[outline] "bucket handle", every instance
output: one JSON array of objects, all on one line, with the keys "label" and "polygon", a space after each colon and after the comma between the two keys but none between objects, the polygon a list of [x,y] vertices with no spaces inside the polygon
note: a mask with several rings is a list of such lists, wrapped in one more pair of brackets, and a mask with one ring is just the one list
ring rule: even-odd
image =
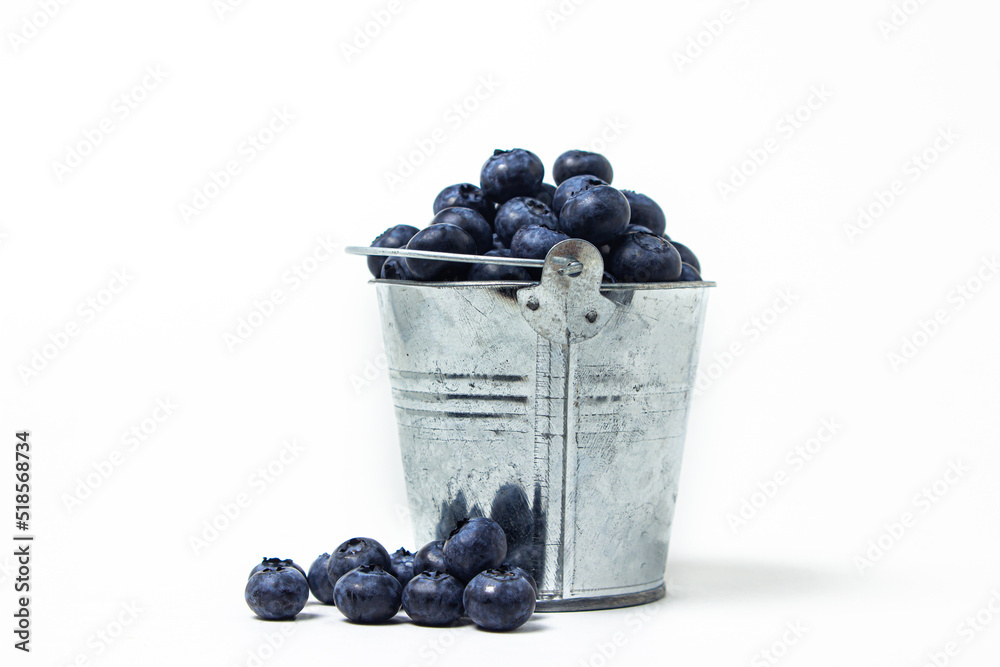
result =
[{"label": "bucket handle", "polygon": [[615,303],[600,293],[604,270],[603,257],[596,247],[582,239],[568,239],[552,247],[544,260],[510,257],[458,254],[410,249],[349,246],[345,249],[348,254],[440,260],[463,263],[476,263],[518,266],[543,270],[539,285],[518,289],[517,296],[522,316],[535,331],[550,341],[560,344],[577,343],[593,337],[608,323],[616,308]]}]

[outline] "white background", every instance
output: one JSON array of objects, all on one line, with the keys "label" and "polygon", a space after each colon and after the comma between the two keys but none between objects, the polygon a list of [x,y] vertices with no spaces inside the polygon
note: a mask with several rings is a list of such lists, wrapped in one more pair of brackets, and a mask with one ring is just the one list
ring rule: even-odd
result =
[{"label": "white background", "polygon": [[[996,2],[843,1],[571,2],[406,2],[357,54],[343,51],[388,0],[351,3],[249,0],[226,10],[212,0],[67,2],[48,19],[31,0],[8,0],[0,13],[0,170],[0,428],[10,469],[15,430],[33,431],[33,657],[12,650],[13,558],[2,552],[4,655],[48,665],[221,664],[467,664],[773,664],[760,652],[773,647],[782,665],[922,664],[954,642],[948,665],[994,665],[1000,646],[1000,617],[974,631],[965,619],[1000,599],[1000,457],[997,453],[1000,279],[990,267],[1000,249],[996,201],[1000,56]],[[309,560],[355,534],[376,537],[392,550],[411,541],[374,294],[362,259],[315,250],[323,244],[365,244],[390,224],[426,224],[435,194],[447,184],[472,180],[492,149],[518,146],[537,152],[548,166],[565,149],[599,147],[615,165],[615,183],[656,197],[668,215],[668,233],[696,250],[708,279],[715,280],[702,353],[703,389],[694,400],[664,601],[638,610],[539,616],[509,637],[460,628],[352,627],[333,609],[311,605],[295,624],[255,621],[241,598],[247,571],[264,555]],[[284,300],[237,346],[226,340],[276,289]],[[250,499],[225,529],[196,550],[191,541],[243,493]],[[250,160],[245,141],[268,126],[276,109],[294,117]],[[834,435],[802,466],[787,457],[819,432],[824,419],[837,423]],[[859,208],[875,208],[898,179],[894,201],[852,235]],[[300,450],[267,482],[259,474],[293,439]],[[954,465],[964,468],[931,502],[916,499]],[[223,189],[209,185],[231,159],[241,169]],[[391,188],[385,177],[403,162],[421,163]],[[754,171],[733,193],[719,192],[736,170]],[[731,516],[753,498],[757,514],[734,528]],[[206,188],[213,197],[196,216],[182,214]],[[914,12],[889,33],[894,2]],[[806,628],[793,645],[781,645],[788,622]],[[777,475],[784,480],[772,497],[751,496]],[[68,171],[59,167],[73,150],[88,153]],[[896,538],[887,531],[907,513],[913,518]],[[288,272],[305,266],[316,270],[297,284]],[[938,316],[934,335],[920,334],[922,323]],[[129,429],[146,427],[143,441],[124,439]],[[797,112],[803,120],[793,132],[784,117]],[[1,533],[13,532],[7,508]],[[772,310],[783,294],[793,305]]]}]

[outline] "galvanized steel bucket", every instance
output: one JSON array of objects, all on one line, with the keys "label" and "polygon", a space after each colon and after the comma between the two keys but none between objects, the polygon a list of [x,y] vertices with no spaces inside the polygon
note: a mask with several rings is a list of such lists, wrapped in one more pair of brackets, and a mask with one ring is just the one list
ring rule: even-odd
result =
[{"label": "galvanized steel bucket", "polygon": [[[531,570],[537,579],[540,611],[565,611],[621,607],[653,601],[665,596],[664,576],[689,409],[710,282],[643,284],[602,284],[603,264],[600,252],[586,241],[570,240],[556,245],[543,260],[447,255],[452,260],[542,266],[541,283],[493,282],[424,283],[375,280],[414,533],[418,544],[446,538],[456,521],[467,516],[491,516],[503,526],[509,538],[508,560]],[[442,258],[441,254],[392,249],[348,248],[350,253]]]}]

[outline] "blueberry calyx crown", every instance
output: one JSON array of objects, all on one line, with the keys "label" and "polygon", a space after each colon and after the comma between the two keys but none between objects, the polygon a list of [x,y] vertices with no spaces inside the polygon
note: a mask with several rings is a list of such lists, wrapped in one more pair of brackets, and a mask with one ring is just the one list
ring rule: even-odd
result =
[{"label": "blueberry calyx crown", "polygon": [[395,556],[409,557],[415,555],[404,547],[401,547],[395,551],[392,555]]},{"label": "blueberry calyx crown", "polygon": [[385,573],[384,569],[381,565],[377,564],[373,564],[371,565],[364,565],[357,568],[358,571],[364,573]]},{"label": "blueberry calyx crown", "polygon": [[361,538],[352,538],[342,545],[338,551],[339,553],[352,555],[362,550],[367,544],[365,540]]}]

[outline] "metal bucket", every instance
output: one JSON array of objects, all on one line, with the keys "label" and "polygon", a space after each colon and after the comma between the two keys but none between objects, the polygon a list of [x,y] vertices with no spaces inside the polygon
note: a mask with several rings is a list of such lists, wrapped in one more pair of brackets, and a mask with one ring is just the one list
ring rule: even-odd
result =
[{"label": "metal bucket", "polygon": [[[603,262],[599,250],[582,240],[569,240],[556,245],[544,260],[507,260],[502,263],[543,266],[541,283],[422,283],[375,280],[413,527],[418,544],[446,538],[456,521],[467,516],[490,516],[501,524],[509,538],[508,560],[531,570],[538,581],[540,612],[612,608],[649,602],[665,596],[664,576],[687,421],[709,288],[715,283],[602,284]],[[350,248],[352,253],[431,257],[435,254],[398,250]],[[465,257],[463,261],[489,261],[495,258]]]}]

